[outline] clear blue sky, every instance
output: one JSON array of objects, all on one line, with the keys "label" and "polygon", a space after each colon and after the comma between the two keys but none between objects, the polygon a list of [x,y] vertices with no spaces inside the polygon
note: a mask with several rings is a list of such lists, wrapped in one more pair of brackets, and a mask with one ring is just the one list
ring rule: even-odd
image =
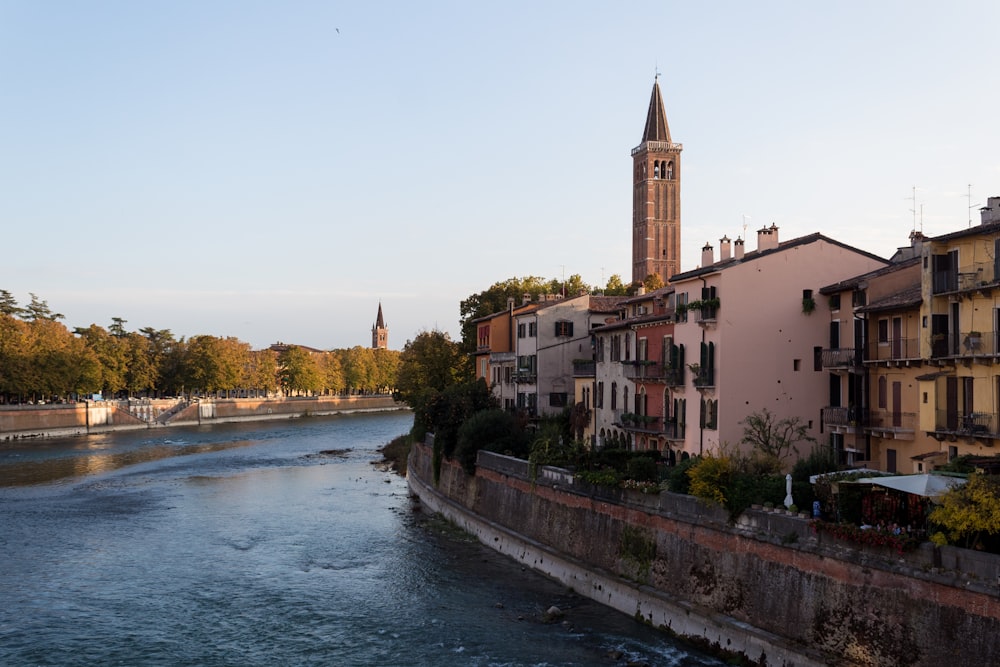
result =
[{"label": "clear blue sky", "polygon": [[776,223],[782,240],[818,231],[884,257],[906,242],[914,223],[914,186],[918,224],[930,236],[966,227],[973,207],[1000,193],[1000,92],[996,46],[1000,7],[998,2],[475,2],[0,1],[0,285],[25,305],[35,292],[72,328],[124,318],[128,329],[169,328],[178,336],[235,336],[260,348],[278,340],[326,349],[370,344],[370,329],[381,300],[395,350],[422,330],[441,329],[458,337],[459,300],[511,276],[580,274],[591,285],[630,275],[631,150],[639,141],[657,67],[674,141],[683,143],[682,269],[695,268],[704,242],[745,235],[752,250],[757,227]]}]

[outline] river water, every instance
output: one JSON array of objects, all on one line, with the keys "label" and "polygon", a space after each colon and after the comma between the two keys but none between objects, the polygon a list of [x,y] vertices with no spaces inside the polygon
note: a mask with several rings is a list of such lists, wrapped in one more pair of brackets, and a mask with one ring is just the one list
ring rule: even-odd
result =
[{"label": "river water", "polygon": [[[721,665],[622,614],[602,607],[476,543],[438,519],[423,514],[408,494],[404,478],[376,468],[377,449],[412,425],[409,413],[385,413],[271,422],[119,432],[106,435],[0,444],[0,665],[155,665],[506,666]],[[566,612],[563,622],[545,623],[542,614],[553,604]]]}]

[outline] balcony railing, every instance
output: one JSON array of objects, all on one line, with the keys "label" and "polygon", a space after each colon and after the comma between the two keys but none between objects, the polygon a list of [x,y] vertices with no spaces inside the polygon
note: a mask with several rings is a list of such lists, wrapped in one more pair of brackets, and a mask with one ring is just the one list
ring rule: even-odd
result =
[{"label": "balcony railing", "polygon": [[623,363],[625,378],[635,381],[663,382],[668,385],[677,385],[683,383],[683,375],[680,369],[674,368],[668,365],[664,366],[661,362],[645,361],[632,361]]},{"label": "balcony railing", "polygon": [[573,364],[573,376],[579,378],[594,377],[596,372],[596,362],[592,361],[575,361]]},{"label": "balcony railing", "polygon": [[827,406],[822,409],[822,415],[823,423],[830,426],[854,428],[860,426],[864,426],[864,411],[854,407]]},{"label": "balcony railing", "polygon": [[857,348],[834,348],[822,350],[822,362],[823,368],[851,368],[859,365],[858,352]]},{"label": "balcony railing", "polygon": [[960,333],[956,336],[949,334],[940,334],[933,337],[931,354],[932,358],[963,357],[988,357],[997,356],[1000,350],[1000,343],[998,343],[998,333],[991,331],[970,331]]},{"label": "balcony railing", "polygon": [[520,384],[534,384],[537,380],[537,372],[519,369],[514,375],[514,382]]},{"label": "balcony railing", "polygon": [[920,338],[900,338],[891,338],[887,340],[873,342],[868,345],[865,361],[872,362],[877,362],[920,359]]},{"label": "balcony railing", "polygon": [[699,368],[696,374],[693,382],[696,387],[702,388],[715,387],[714,374],[714,369]]},{"label": "balcony railing", "polygon": [[997,413],[981,412],[972,412],[964,414],[946,410],[940,409],[935,411],[935,432],[945,434],[988,439],[995,439],[1000,438],[998,431],[999,422]]},{"label": "balcony railing", "polygon": [[897,437],[909,435],[912,439],[917,422],[917,414],[910,412],[898,412],[887,410],[873,410],[869,412],[865,427],[875,435],[879,433],[890,433]]},{"label": "balcony railing", "polygon": [[621,420],[623,428],[627,431],[645,433],[657,433],[661,432],[661,417],[657,416],[640,415],[628,413],[623,413]]},{"label": "balcony railing", "polygon": [[956,270],[938,271],[933,274],[932,288],[934,295],[961,292],[998,286],[1000,282],[1000,276],[997,275],[995,262],[991,261],[974,263],[960,267]]}]

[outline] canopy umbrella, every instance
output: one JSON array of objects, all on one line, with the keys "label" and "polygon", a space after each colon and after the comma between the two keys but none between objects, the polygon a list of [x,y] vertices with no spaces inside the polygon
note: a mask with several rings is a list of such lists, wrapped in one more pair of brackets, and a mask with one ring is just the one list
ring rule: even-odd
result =
[{"label": "canopy umbrella", "polygon": [[964,484],[968,481],[964,478],[930,474],[915,474],[910,475],[863,478],[856,481],[862,483],[869,483],[921,496],[933,498],[941,495],[953,488]]}]

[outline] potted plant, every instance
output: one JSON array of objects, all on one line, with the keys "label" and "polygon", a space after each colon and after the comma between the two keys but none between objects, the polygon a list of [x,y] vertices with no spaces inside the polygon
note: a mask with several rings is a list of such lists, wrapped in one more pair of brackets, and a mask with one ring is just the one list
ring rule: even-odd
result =
[{"label": "potted plant", "polygon": [[812,313],[816,308],[816,304],[815,300],[811,297],[806,297],[802,299],[802,312],[808,315]]}]

